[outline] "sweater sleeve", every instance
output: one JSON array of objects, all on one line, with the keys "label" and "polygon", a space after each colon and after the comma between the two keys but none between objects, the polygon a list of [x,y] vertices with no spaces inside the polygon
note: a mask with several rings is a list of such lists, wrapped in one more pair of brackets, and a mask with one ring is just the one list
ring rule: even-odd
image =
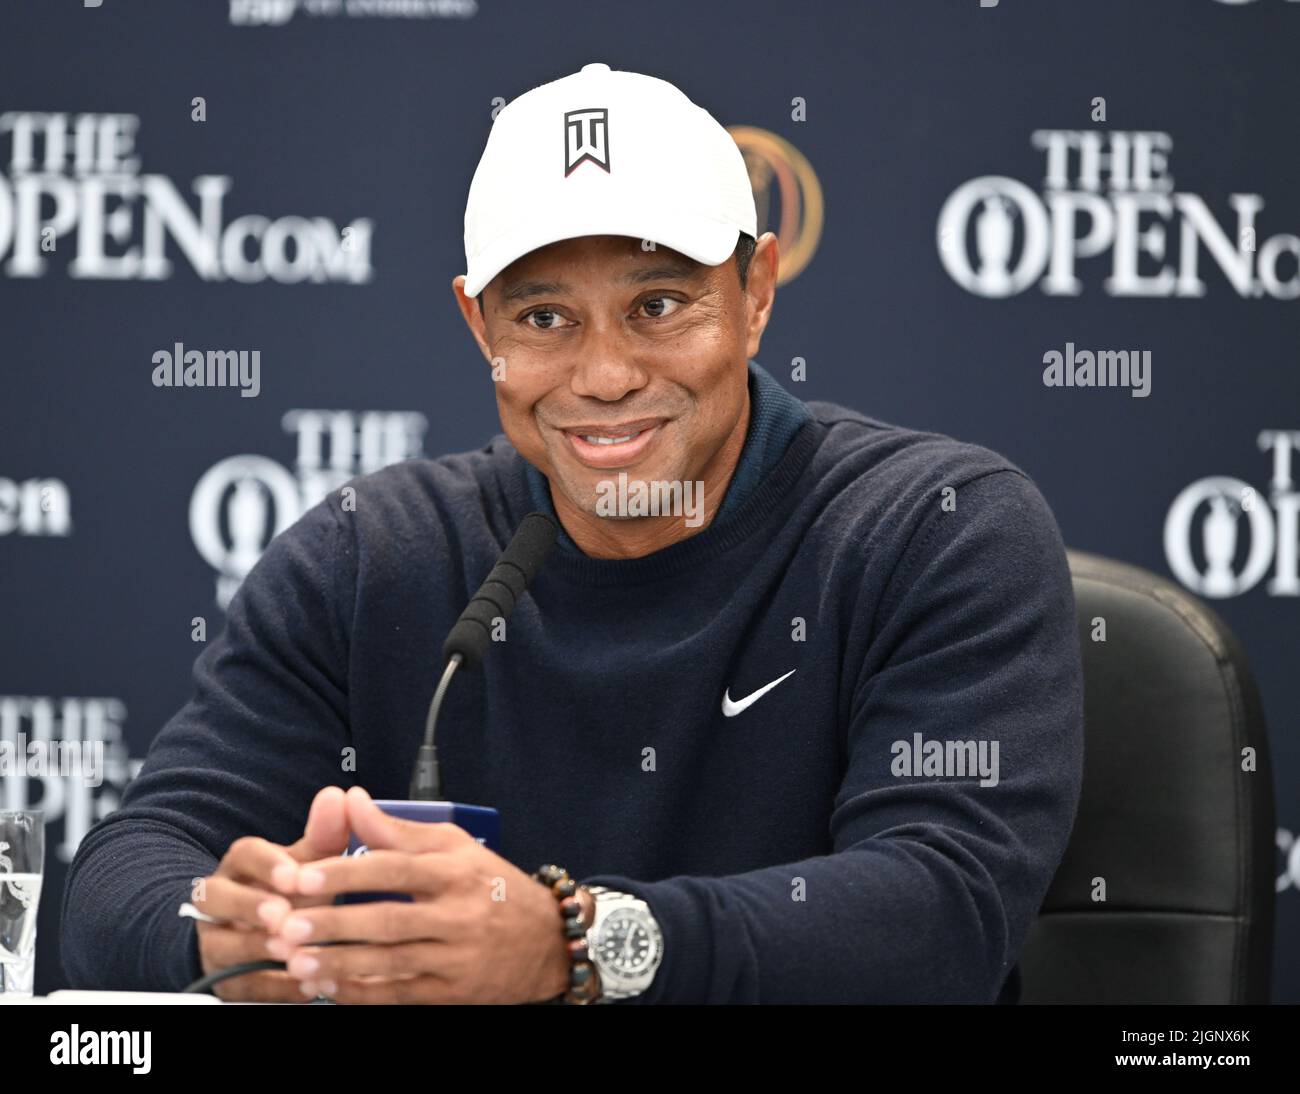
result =
[{"label": "sweater sleeve", "polygon": [[[845,771],[830,818],[831,853],[730,876],[678,876],[651,882],[607,874],[583,880],[636,894],[648,903],[664,935],[664,958],[650,989],[629,1003],[992,1002],[1007,979],[1066,847],[1080,793],[1083,743],[1082,672],[1072,585],[1059,528],[1038,489],[1017,469],[986,472],[958,489],[955,512],[938,505],[916,526],[878,603],[858,605],[874,614],[864,664],[845,668],[844,687],[852,687]],[[948,777],[903,769],[919,742],[982,742],[998,778]]]},{"label": "sweater sleeve", "polygon": [[234,839],[254,834],[285,845],[300,839],[311,801],[321,786],[343,784],[342,751],[349,743],[346,697],[349,619],[355,588],[355,551],[350,530],[344,527],[336,492],[272,541],[230,602],[225,628],[194,662],[194,696],[159,732],[117,809],[85,835],[70,866],[62,904],[61,944],[64,968],[72,986],[95,989],[178,991],[201,975],[194,920],[178,917],[179,904],[191,898],[193,880],[210,875]]}]

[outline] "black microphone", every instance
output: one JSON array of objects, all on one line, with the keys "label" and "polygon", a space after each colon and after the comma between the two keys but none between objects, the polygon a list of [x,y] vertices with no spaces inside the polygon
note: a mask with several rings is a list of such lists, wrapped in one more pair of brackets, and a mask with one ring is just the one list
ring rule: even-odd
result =
[{"label": "black microphone", "polygon": [[558,527],[553,519],[541,512],[532,512],[525,517],[500,558],[460,616],[443,644],[443,654],[447,664],[429,707],[424,740],[417,756],[410,787],[410,801],[441,801],[441,783],[434,741],[437,716],[452,675],[461,663],[473,668],[480,664],[487,651],[494,621],[508,618],[534,576],[551,553],[558,534]]},{"label": "black microphone", "polygon": [[459,654],[468,668],[477,667],[487,650],[494,618],[507,618],[554,546],[558,531],[556,524],[550,517],[540,512],[532,512],[525,517],[497,563],[462,613],[442,646],[445,660]]}]

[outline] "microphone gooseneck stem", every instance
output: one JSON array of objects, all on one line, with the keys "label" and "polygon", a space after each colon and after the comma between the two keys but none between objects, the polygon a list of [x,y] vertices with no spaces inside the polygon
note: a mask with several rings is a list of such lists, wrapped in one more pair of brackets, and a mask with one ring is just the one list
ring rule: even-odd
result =
[{"label": "microphone gooseneck stem", "polygon": [[413,772],[409,794],[411,801],[435,801],[442,800],[441,780],[435,743],[435,730],[438,714],[452,677],[464,658],[459,654],[453,654],[449,659],[431,702],[426,721],[424,740],[419,750]]},{"label": "microphone gooseneck stem", "polygon": [[440,773],[435,746],[435,732],[438,715],[452,676],[459,666],[477,667],[487,653],[495,627],[509,617],[537,571],[554,547],[558,532],[556,521],[542,512],[533,512],[524,517],[510,542],[451,630],[442,646],[442,654],[447,663],[428,710],[424,737],[413,769],[408,800],[426,802],[443,800]]}]

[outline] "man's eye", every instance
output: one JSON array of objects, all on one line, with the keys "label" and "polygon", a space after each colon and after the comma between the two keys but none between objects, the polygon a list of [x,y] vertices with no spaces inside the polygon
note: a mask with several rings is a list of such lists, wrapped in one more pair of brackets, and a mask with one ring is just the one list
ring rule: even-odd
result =
[{"label": "man's eye", "polygon": [[559,325],[560,316],[552,310],[541,308],[529,313],[525,318],[525,322],[542,330],[553,329]]},{"label": "man's eye", "polygon": [[672,298],[660,296],[648,298],[641,303],[640,307],[644,309],[651,318],[660,318],[671,314],[681,306],[681,301]]}]

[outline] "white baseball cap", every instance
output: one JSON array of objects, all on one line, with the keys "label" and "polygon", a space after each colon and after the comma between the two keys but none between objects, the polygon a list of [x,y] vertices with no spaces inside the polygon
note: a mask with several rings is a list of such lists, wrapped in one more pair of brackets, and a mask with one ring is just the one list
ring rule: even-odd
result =
[{"label": "white baseball cap", "polygon": [[506,105],[498,114],[470,186],[465,215],[466,295],[474,297],[500,272],[519,257],[550,243],[579,236],[613,234],[653,241],[707,265],[718,265],[732,256],[740,231],[757,238],[755,201],[742,156],[733,138],[710,114],[665,80],[591,63],[577,73],[534,88]]}]

